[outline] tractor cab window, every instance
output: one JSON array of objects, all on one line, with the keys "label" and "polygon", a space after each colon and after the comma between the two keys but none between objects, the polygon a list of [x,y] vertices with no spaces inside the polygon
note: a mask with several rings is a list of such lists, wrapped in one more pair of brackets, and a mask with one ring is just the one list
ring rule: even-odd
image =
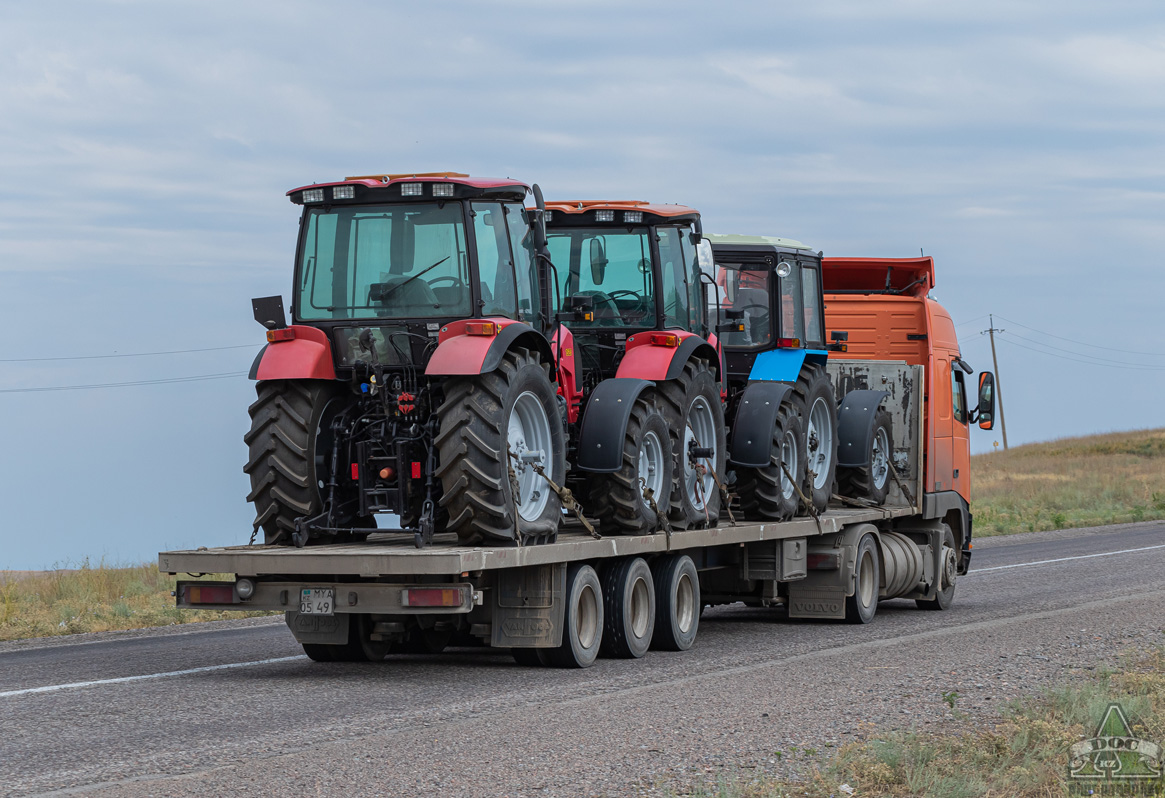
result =
[{"label": "tractor cab window", "polygon": [[[801,270],[795,262],[788,258],[784,258],[777,264],[780,293],[778,310],[779,322],[779,337],[805,340],[805,330],[803,310],[802,276]],[[788,264],[788,272],[784,277],[779,274],[786,269],[781,264]]]},{"label": "tractor cab window", "polygon": [[691,329],[691,320],[693,312],[698,314],[698,308],[692,308],[688,277],[679,228],[671,227],[657,228],[662,276],[662,297],[664,317],[664,327],[678,327],[686,330]]},{"label": "tractor cab window", "polygon": [[807,265],[801,265],[804,326],[804,339],[812,347],[824,346],[824,337],[821,313],[819,278],[818,268]]},{"label": "tractor cab window", "polygon": [[467,316],[470,312],[467,240],[461,204],[452,202],[442,204],[407,204],[310,209],[303,225],[296,288],[296,315],[304,320]]},{"label": "tractor cab window", "polygon": [[688,229],[680,229],[681,248],[685,265],[685,273],[687,280],[687,296],[690,319],[688,329],[694,332],[700,332],[703,324],[704,317],[701,311],[703,291],[700,277],[701,273],[696,245],[692,241],[692,232]]},{"label": "tractor cab window", "polygon": [[770,301],[772,272],[771,268],[758,266],[754,267],[742,264],[718,263],[717,288],[719,292],[721,312],[736,311],[744,327],[743,331],[720,332],[720,339],[725,346],[739,348],[757,347],[766,348],[771,344],[774,332],[772,323]]},{"label": "tractor cab window", "polygon": [[560,295],[553,297],[556,308],[569,304],[572,296],[591,297],[594,319],[590,322],[568,319],[571,328],[593,327],[654,326],[655,301],[650,248],[647,228],[610,228],[598,229],[578,228],[552,229],[548,230],[548,249],[560,282]]},{"label": "tractor cab window", "polygon": [[505,204],[505,208],[511,247],[513,252],[519,316],[521,320],[529,322],[537,320],[540,310],[540,298],[536,274],[534,266],[533,245],[528,219],[525,211],[520,204]]},{"label": "tractor cab window", "polygon": [[517,318],[518,303],[510,241],[501,204],[493,202],[485,203],[476,202],[471,204],[478,266],[478,286],[480,293],[479,309],[476,315]]}]

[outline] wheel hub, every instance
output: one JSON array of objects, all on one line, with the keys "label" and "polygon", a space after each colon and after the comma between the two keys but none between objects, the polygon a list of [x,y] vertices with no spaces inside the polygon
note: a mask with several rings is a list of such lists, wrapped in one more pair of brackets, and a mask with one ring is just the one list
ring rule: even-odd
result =
[{"label": "wheel hub", "polygon": [[549,497],[545,480],[534,467],[548,469],[551,438],[548,417],[536,395],[528,391],[519,395],[510,413],[507,428],[507,445],[511,456],[510,466],[514,475],[512,487],[514,505],[520,517],[528,521],[538,520],[545,508]]}]

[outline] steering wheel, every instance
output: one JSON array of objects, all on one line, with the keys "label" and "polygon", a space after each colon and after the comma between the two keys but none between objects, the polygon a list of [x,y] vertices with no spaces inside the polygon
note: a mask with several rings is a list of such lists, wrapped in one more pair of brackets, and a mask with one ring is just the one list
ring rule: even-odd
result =
[{"label": "steering wheel", "polygon": [[[597,326],[623,326],[622,315],[620,310],[613,300],[611,296],[604,292],[596,290],[580,291],[580,295],[590,296],[593,301],[594,308],[596,312],[593,324]],[[598,315],[599,306],[603,307],[612,315]]]},{"label": "steering wheel", "polygon": [[647,316],[650,310],[644,305],[647,298],[643,296],[636,291],[627,289],[622,289],[614,291],[607,295],[613,300],[618,297],[631,296],[636,300],[635,304],[625,309],[619,309],[617,304],[611,302],[619,311],[621,318],[624,313],[635,314],[641,316]]},{"label": "steering wheel", "polygon": [[450,281],[453,286],[458,287],[465,285],[459,277],[454,275],[444,275],[436,277],[432,281],[427,281],[430,286],[431,287],[437,283],[444,281]]}]

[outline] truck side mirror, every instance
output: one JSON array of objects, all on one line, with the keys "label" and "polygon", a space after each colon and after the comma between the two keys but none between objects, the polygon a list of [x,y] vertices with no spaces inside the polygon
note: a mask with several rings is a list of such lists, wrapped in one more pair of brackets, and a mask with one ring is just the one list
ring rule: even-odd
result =
[{"label": "truck side mirror", "polygon": [[603,245],[601,239],[595,238],[590,241],[590,265],[592,281],[594,285],[599,286],[604,282],[605,276],[605,272],[608,261],[605,256]]},{"label": "truck side mirror", "polygon": [[994,424],[995,398],[995,384],[994,375],[990,372],[981,372],[979,382],[979,392],[977,420],[981,429],[989,430],[993,428]]}]

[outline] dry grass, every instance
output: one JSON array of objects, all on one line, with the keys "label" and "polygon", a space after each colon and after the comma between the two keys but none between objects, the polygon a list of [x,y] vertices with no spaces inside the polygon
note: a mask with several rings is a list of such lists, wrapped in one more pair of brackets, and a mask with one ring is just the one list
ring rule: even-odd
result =
[{"label": "dry grass", "polygon": [[[155,564],[126,567],[91,566],[86,560],[77,567],[44,572],[0,571],[0,641],[88,632],[131,629],[268,614],[178,609],[171,595],[176,579],[160,572]],[[228,575],[206,575],[204,579],[234,579]]]},{"label": "dry grass", "polygon": [[1017,447],[1011,450],[972,457],[972,502],[976,535],[994,535],[1161,519],[1165,517],[1165,428],[1061,440]]},{"label": "dry grass", "polygon": [[[959,732],[944,734],[895,734],[846,745],[831,759],[796,783],[759,778],[747,782],[723,776],[716,785],[677,794],[710,798],[775,798],[794,795],[818,798],[917,796],[921,798],[969,798],[986,795],[995,798],[1041,798],[1072,795],[1132,795],[1127,786],[1115,789],[1102,783],[1077,784],[1068,778],[1068,749],[1073,743],[1092,737],[1111,702],[1120,703],[1130,721],[1133,736],[1165,745],[1165,647],[1125,654],[1118,669],[1078,678],[1070,684],[1009,705],[1001,722],[988,729],[975,727],[963,716]],[[1165,784],[1158,780],[1136,795],[1165,796]],[[846,784],[853,791],[839,789]]]}]

